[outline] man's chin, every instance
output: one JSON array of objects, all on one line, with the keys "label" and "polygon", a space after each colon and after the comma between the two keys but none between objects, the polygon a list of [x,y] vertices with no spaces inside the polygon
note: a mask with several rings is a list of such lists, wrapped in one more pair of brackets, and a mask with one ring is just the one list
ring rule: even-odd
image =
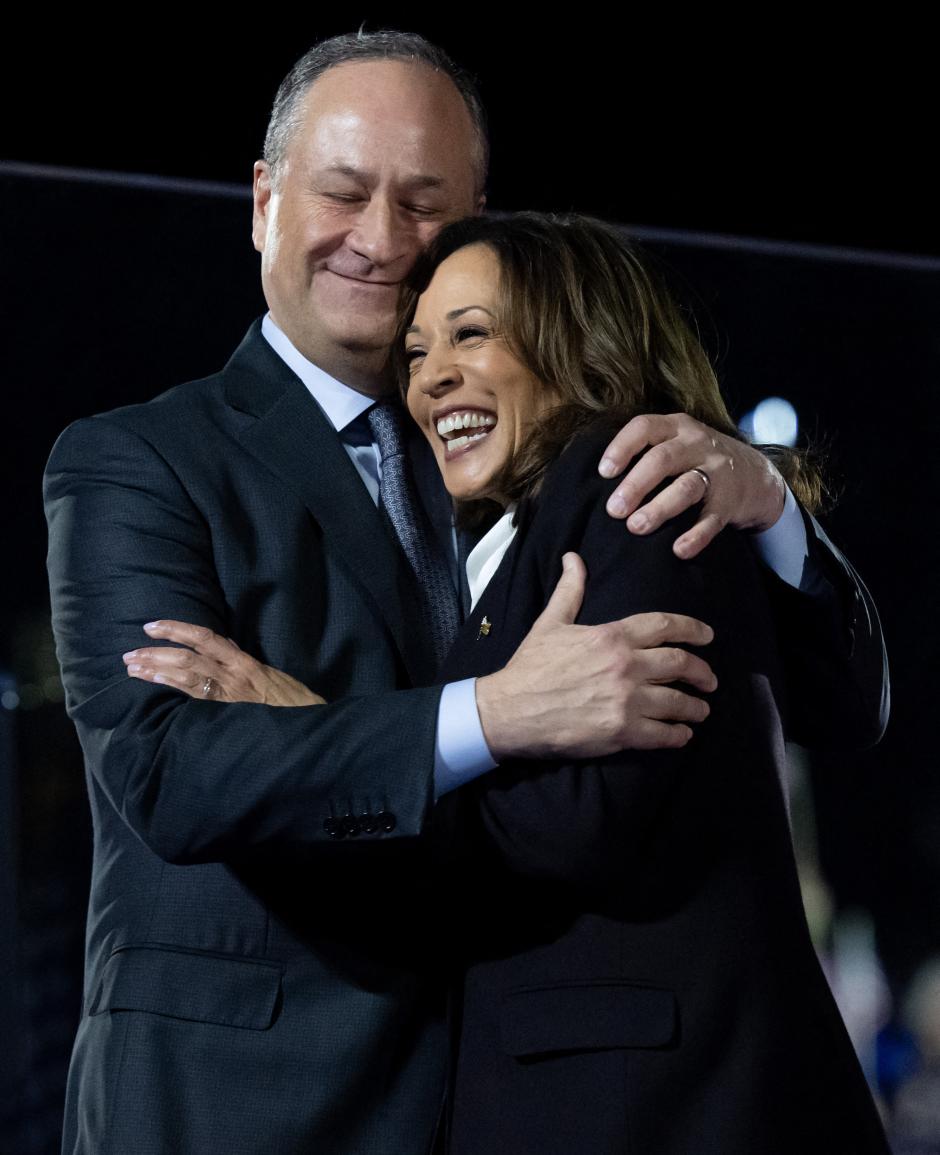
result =
[{"label": "man's chin", "polygon": [[359,355],[388,355],[394,330],[385,339],[376,339],[375,335],[359,334],[337,334],[336,343],[351,353]]}]

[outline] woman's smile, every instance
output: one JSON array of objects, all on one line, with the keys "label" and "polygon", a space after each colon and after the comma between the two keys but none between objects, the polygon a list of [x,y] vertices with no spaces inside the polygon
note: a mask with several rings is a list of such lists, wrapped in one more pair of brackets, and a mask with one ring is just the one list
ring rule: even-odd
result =
[{"label": "woman's smile", "polygon": [[458,451],[465,451],[478,446],[489,434],[497,424],[497,415],[491,411],[475,409],[459,409],[450,406],[431,415],[439,438],[443,441],[448,458]]}]

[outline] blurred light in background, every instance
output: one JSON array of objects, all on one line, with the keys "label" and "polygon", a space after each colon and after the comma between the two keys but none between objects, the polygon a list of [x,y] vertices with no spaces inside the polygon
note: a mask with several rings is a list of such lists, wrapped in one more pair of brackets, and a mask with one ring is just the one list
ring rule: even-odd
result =
[{"label": "blurred light in background", "polygon": [[753,443],[795,446],[798,434],[798,417],[795,409],[790,402],[780,397],[769,397],[758,403],[754,410],[744,415],[739,423],[739,427]]}]

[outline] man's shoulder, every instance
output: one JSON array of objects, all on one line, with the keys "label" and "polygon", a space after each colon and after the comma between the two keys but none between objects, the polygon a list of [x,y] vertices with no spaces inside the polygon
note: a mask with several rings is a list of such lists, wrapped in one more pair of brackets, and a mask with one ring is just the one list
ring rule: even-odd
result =
[{"label": "man's shoulder", "polygon": [[49,466],[53,467],[63,460],[117,452],[133,451],[134,445],[146,452],[156,451],[160,456],[174,456],[170,447],[184,448],[195,442],[205,445],[208,432],[218,421],[220,388],[217,374],[206,378],[178,385],[147,401],[123,406],[77,419],[63,430],[52,449]]},{"label": "man's shoulder", "polygon": [[253,377],[260,389],[271,375],[265,356],[268,348],[260,334],[260,322],[256,322],[228,361],[217,371],[166,389],[150,399],[121,406],[78,419],[64,431],[59,440],[92,438],[97,439],[125,435],[158,445],[170,442],[185,444],[204,442],[211,432],[225,429],[243,419],[241,413],[229,403],[230,384],[237,379],[243,393],[251,391]]},{"label": "man's shoulder", "polygon": [[121,406],[92,415],[85,420],[120,426],[140,431],[174,424],[182,420],[191,421],[201,412],[208,412],[219,404],[222,392],[222,382],[224,371],[219,371],[208,376],[188,381],[168,388],[148,400]]}]

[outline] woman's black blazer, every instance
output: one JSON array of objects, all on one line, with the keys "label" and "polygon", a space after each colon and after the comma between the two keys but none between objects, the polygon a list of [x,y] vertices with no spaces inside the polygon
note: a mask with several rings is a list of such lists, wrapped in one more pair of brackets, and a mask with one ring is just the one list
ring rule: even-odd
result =
[{"label": "woman's black blazer", "polygon": [[704,619],[716,630],[705,655],[719,678],[709,716],[684,750],[632,751],[588,762],[510,762],[438,804],[442,851],[451,869],[445,909],[463,980],[452,1014],[455,1047],[449,1116],[450,1150],[456,1155],[637,1152],[643,1155],[840,1155],[888,1151],[877,1114],[810,941],[801,901],[787,817],[784,740],[787,724],[777,643],[762,576],[743,537],[728,529],[695,561],[678,561],[670,547],[689,519],[637,538],[605,513],[604,502],[614,483],[601,480],[595,468],[611,432],[604,425],[577,439],[549,469],[540,497],[520,507],[520,532],[456,642],[443,678],[485,674],[504,665],[542,610],[561,572],[562,553],[576,550],[585,560],[589,580],[579,621],[591,625],[646,611],[676,611]]}]

